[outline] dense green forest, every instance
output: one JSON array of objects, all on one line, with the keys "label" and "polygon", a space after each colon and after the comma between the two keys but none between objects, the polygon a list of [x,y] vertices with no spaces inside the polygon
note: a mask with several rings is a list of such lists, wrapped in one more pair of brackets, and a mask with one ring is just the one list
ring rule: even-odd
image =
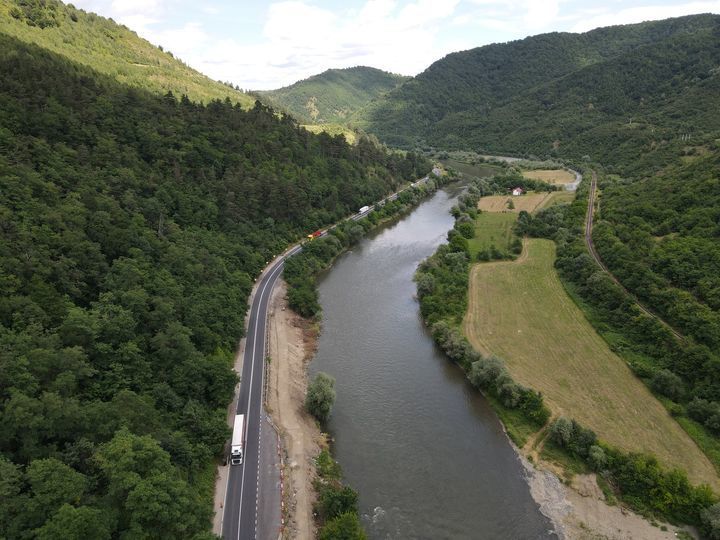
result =
[{"label": "dense green forest", "polygon": [[165,51],[141,38],[133,31],[109,19],[82,10],[56,0],[0,0],[0,33],[11,35],[27,43],[37,44],[78,63],[115,78],[119,82],[162,94],[171,91],[177,95],[187,95],[191,100],[207,103],[211,100],[229,98],[247,108],[253,107],[255,99],[229,85],[212,80],[188,66],[173,56],[172,51]]},{"label": "dense green forest", "polygon": [[395,88],[409,78],[369,67],[359,66],[345,69],[332,69],[280,89],[270,91],[258,92],[264,99],[286,111],[296,118],[307,123],[345,123],[352,114],[368,104],[372,100]]},{"label": "dense green forest", "polygon": [[350,147],[343,138],[309,134],[291,119],[257,103],[250,111],[228,100],[201,105],[183,97],[156,95],[128,86],[38,47],[0,33],[0,397],[0,532],[7,538],[200,538],[209,535],[214,456],[219,455],[228,434],[224,416],[236,382],[230,361],[242,332],[247,299],[255,276],[270,257],[307,232],[337,220],[429,170],[429,163],[411,154],[388,154],[365,139]]},{"label": "dense green forest", "polygon": [[504,44],[491,45],[449,55],[359,113],[356,123],[392,145],[469,149],[482,153],[507,153],[591,160],[632,172],[661,167],[709,139],[720,136],[720,15],[698,15],[641,24],[597,29],[584,34],[551,33]]}]

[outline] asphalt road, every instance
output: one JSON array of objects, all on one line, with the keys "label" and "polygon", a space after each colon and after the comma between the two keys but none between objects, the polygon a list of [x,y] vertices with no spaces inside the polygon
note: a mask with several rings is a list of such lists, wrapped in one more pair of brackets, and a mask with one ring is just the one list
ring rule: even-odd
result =
[{"label": "asphalt road", "polygon": [[301,250],[301,246],[295,246],[266,270],[258,283],[255,296],[251,307],[246,339],[239,399],[236,413],[246,415],[246,433],[243,465],[230,466],[224,509],[223,528],[223,538],[237,540],[255,540],[257,532],[257,506],[260,468],[259,464],[260,428],[264,412],[262,402],[266,337],[267,310],[273,288],[281,275],[285,258],[293,255]]},{"label": "asphalt road", "polygon": [[[260,463],[261,429],[265,414],[263,407],[264,360],[266,355],[267,311],[274,286],[282,274],[285,259],[301,251],[302,247],[298,244],[287,251],[266,268],[256,286],[256,291],[250,311],[246,338],[240,389],[236,414],[246,414],[246,432],[243,464],[230,466],[226,491],[225,502],[223,506],[222,537],[228,540],[257,540],[259,527],[258,515],[265,515],[265,512],[259,512],[258,501],[264,500],[260,493],[261,486],[268,486],[260,474],[267,468]],[[376,207],[372,205],[366,212],[354,214],[349,219],[356,221],[364,217]],[[399,191],[382,200],[381,203],[397,199]],[[414,185],[427,182],[428,176],[417,181]],[[269,529],[274,524],[261,524],[263,529]],[[324,230],[320,236],[325,236],[332,227]]]}]

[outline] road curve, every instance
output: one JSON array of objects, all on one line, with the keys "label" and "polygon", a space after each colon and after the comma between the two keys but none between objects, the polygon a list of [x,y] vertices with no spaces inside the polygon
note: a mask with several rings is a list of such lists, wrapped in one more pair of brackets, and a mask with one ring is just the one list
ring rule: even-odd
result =
[{"label": "road curve", "polygon": [[[222,530],[222,537],[227,540],[257,540],[258,493],[261,485],[259,456],[260,440],[260,427],[263,416],[263,397],[264,361],[266,356],[267,312],[272,292],[282,273],[285,260],[301,251],[302,245],[295,245],[267,266],[255,287],[255,293],[249,314],[244,353],[240,390],[237,402],[236,414],[244,414],[246,418],[244,458],[243,464],[234,466],[230,465],[223,507]],[[353,214],[349,219],[355,221],[363,218],[377,206],[372,204],[365,212]],[[403,189],[382,200],[379,204],[396,199]],[[428,181],[430,177],[426,176],[411,185],[411,187]],[[327,235],[333,226],[322,231],[321,237]]]},{"label": "road curve", "polygon": [[685,340],[685,337],[681,334],[654,312],[641,303],[636,296],[626,289],[622,284],[610,271],[602,261],[594,245],[592,238],[592,233],[597,183],[597,178],[596,171],[592,170],[591,182],[588,199],[588,206],[585,224],[585,242],[591,256],[604,272],[607,273],[614,282],[623,289],[623,291],[631,297],[641,311],[657,320],[671,332],[674,336],[680,340]]}]

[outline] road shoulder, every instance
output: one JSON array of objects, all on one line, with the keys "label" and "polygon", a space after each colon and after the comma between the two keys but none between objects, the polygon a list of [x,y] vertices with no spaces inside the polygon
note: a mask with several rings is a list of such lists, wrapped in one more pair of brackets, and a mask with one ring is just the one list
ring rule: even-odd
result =
[{"label": "road shoulder", "polygon": [[269,311],[269,347],[268,386],[266,398],[266,408],[280,432],[284,458],[284,507],[285,533],[283,537],[302,540],[315,538],[315,526],[312,513],[315,496],[313,481],[315,477],[315,457],[319,454],[323,438],[315,420],[305,410],[303,404],[307,386],[307,366],[315,350],[316,336],[305,321],[287,307],[285,282],[280,281],[273,291]]}]

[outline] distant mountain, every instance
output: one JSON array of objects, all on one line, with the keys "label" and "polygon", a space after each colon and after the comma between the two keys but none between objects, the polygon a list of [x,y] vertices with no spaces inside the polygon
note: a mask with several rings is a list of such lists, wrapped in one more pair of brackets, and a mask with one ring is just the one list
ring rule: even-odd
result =
[{"label": "distant mountain", "polygon": [[206,103],[213,99],[223,100],[227,97],[249,109],[254,103],[254,98],[227,85],[213,80],[186,65],[169,51],[164,51],[141,38],[134,32],[112,20],[76,8],[55,0],[0,0],[0,33],[7,34],[27,43],[33,43],[114,78],[119,82],[163,94],[171,91],[178,96],[185,94],[192,100]]},{"label": "distant mountain", "polygon": [[720,125],[720,15],[698,15],[641,24],[603,28],[583,34],[552,33],[451,54],[358,113],[356,123],[390,144],[409,147],[417,145],[578,158],[585,155],[607,164],[630,164],[643,156],[662,161],[695,137],[703,140],[715,133]]},{"label": "distant mountain", "polygon": [[280,89],[258,93],[271,103],[285,110],[302,121],[315,124],[338,123],[346,123],[351,114],[365,106],[371,101],[394,89],[409,78],[370,67],[359,66],[345,69],[332,69]]}]

